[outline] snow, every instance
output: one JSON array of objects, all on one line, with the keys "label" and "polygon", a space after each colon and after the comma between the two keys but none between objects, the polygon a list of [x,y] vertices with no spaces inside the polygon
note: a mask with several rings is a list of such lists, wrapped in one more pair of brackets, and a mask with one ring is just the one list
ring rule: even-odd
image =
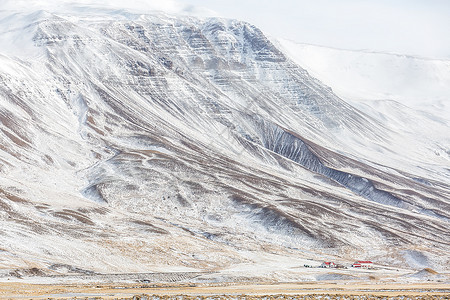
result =
[{"label": "snow", "polygon": [[360,103],[377,101],[393,101],[413,109],[429,112],[442,119],[450,122],[450,60],[420,58],[412,56],[364,51],[356,51],[337,49],[298,43],[287,40],[279,39],[278,42],[290,57],[314,76],[334,89],[332,90],[344,99],[349,100],[353,103]]},{"label": "snow", "polygon": [[14,13],[12,14],[6,11],[0,10],[0,54],[11,57],[35,60],[41,58],[45,54],[42,48],[35,47],[33,40],[37,24],[37,22],[44,20],[50,16],[50,14],[46,12],[40,11],[31,12],[27,14],[19,13]]},{"label": "snow", "polygon": [[[142,16],[124,11],[98,11],[90,8],[73,14],[19,13],[1,19],[0,40],[14,42],[0,49],[1,103],[2,123],[0,161],[0,204],[5,207],[0,223],[7,233],[0,238],[8,269],[36,266],[46,270],[54,263],[68,263],[73,266],[100,272],[133,272],[175,270],[220,270],[219,279],[241,272],[260,278],[294,280],[300,273],[306,281],[329,277],[326,270],[305,271],[301,266],[335,258],[347,262],[357,256],[385,260],[388,253],[395,257],[412,247],[401,239],[405,234],[412,244],[422,243],[429,261],[440,261],[439,254],[446,245],[433,246],[434,241],[445,236],[447,195],[445,176],[446,157],[435,158],[436,137],[446,131],[446,123],[410,108],[387,114],[380,107],[369,117],[332,94],[329,89],[286,58],[255,28],[243,22],[218,19],[205,20],[159,14]],[[409,127],[417,118],[436,130],[436,136]],[[444,156],[448,144],[444,138],[438,141]],[[30,141],[22,146],[21,135]],[[403,130],[410,134],[402,139]]]},{"label": "snow", "polygon": [[407,266],[417,269],[425,268],[426,267],[430,267],[430,263],[426,255],[425,255],[419,251],[415,250],[408,250],[403,252],[403,256],[405,260]]},{"label": "snow", "polygon": [[90,0],[80,0],[76,1],[68,0],[48,0],[32,1],[32,2],[25,0],[4,0],[2,3],[2,9],[9,11],[28,11],[45,10],[54,13],[87,13],[95,11],[109,11],[110,14],[116,12],[125,10],[134,12],[147,13],[157,11],[165,11],[171,13],[181,12],[181,8],[177,2],[172,0],[154,0],[150,2],[142,0],[134,0],[125,2],[120,0],[98,0],[94,2]]},{"label": "snow", "polygon": [[[304,68],[312,75],[331,87],[333,91],[344,100],[381,123],[392,131],[391,139],[389,147],[393,152],[402,153],[403,158],[410,158],[416,165],[426,162],[426,168],[436,169],[431,165],[448,167],[450,163],[450,60],[430,59],[403,55],[365,51],[356,51],[337,49],[297,43],[287,40],[273,38],[274,43],[280,46],[290,58]],[[372,139],[367,140],[359,139],[358,152],[363,153],[372,148],[370,156],[379,160],[382,156],[387,157],[386,149],[378,143],[374,144]],[[399,157],[386,164],[393,166],[399,162]],[[349,135],[343,139],[351,141],[353,137]],[[416,143],[415,147],[403,147]],[[442,170],[437,172],[446,173]]]}]

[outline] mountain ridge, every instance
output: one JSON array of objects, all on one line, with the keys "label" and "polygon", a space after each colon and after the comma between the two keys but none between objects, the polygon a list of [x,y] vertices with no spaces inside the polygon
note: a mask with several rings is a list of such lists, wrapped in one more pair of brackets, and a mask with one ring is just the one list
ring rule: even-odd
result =
[{"label": "mountain ridge", "polygon": [[[32,43],[42,55],[39,61],[26,60],[26,66],[6,57],[22,75],[0,66],[2,107],[0,113],[2,117],[1,181],[2,227],[11,231],[0,236],[6,246],[2,256],[15,255],[27,263],[9,259],[11,267],[37,265],[44,269],[55,264],[68,262],[75,267],[100,272],[172,269],[223,270],[250,261],[260,263],[247,250],[266,258],[270,253],[291,258],[301,265],[313,256],[316,261],[328,255],[350,260],[355,254],[374,257],[386,264],[400,265],[406,260],[401,253],[420,247],[434,268],[449,259],[440,255],[449,245],[443,241],[448,230],[448,184],[432,172],[440,166],[412,165],[409,159],[389,148],[393,133],[378,120],[351,106],[286,56],[255,27],[245,22],[230,20],[185,18],[151,15],[125,20],[71,20],[49,17],[37,23]],[[400,159],[398,163],[390,166],[391,158],[372,157],[374,145]],[[295,270],[287,269],[287,275],[276,278],[295,278]],[[391,168],[380,168],[384,163]],[[440,184],[429,185],[434,180]]]}]

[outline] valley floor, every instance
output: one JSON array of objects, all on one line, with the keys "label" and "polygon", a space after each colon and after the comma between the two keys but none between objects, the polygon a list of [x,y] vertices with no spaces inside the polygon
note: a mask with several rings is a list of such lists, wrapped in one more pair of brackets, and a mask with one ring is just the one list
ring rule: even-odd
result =
[{"label": "valley floor", "polygon": [[450,299],[450,283],[407,283],[363,282],[327,281],[329,282],[272,283],[234,284],[233,283],[221,284],[155,284],[133,283],[107,284],[37,284],[13,282],[6,282],[0,283],[0,299],[6,299],[30,298],[39,299],[55,298],[59,299],[78,298],[125,299]]}]

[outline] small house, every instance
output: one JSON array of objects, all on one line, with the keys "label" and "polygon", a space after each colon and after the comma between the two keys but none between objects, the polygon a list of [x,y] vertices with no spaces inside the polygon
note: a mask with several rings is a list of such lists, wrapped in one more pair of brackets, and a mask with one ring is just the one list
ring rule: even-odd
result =
[{"label": "small house", "polygon": [[356,268],[360,268],[369,269],[373,268],[373,262],[369,261],[357,261],[352,264],[352,267]]},{"label": "small house", "polygon": [[323,262],[320,267],[325,268],[335,268],[336,266],[337,265],[333,262]]}]

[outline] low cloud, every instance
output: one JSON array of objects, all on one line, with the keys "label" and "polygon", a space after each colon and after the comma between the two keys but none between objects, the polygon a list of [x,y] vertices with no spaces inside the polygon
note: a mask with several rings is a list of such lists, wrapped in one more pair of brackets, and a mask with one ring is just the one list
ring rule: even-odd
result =
[{"label": "low cloud", "polygon": [[77,7],[84,6],[93,8],[126,9],[135,12],[143,13],[153,11],[163,11],[171,13],[176,13],[180,12],[184,9],[185,5],[173,0],[160,0],[156,1],[132,0],[128,1],[116,0],[100,0],[96,1],[88,0],[79,0],[75,1],[65,0],[46,0],[42,1],[16,0],[3,0],[0,6],[0,10],[25,11],[45,10],[52,12],[58,12],[63,11],[71,7]]}]

